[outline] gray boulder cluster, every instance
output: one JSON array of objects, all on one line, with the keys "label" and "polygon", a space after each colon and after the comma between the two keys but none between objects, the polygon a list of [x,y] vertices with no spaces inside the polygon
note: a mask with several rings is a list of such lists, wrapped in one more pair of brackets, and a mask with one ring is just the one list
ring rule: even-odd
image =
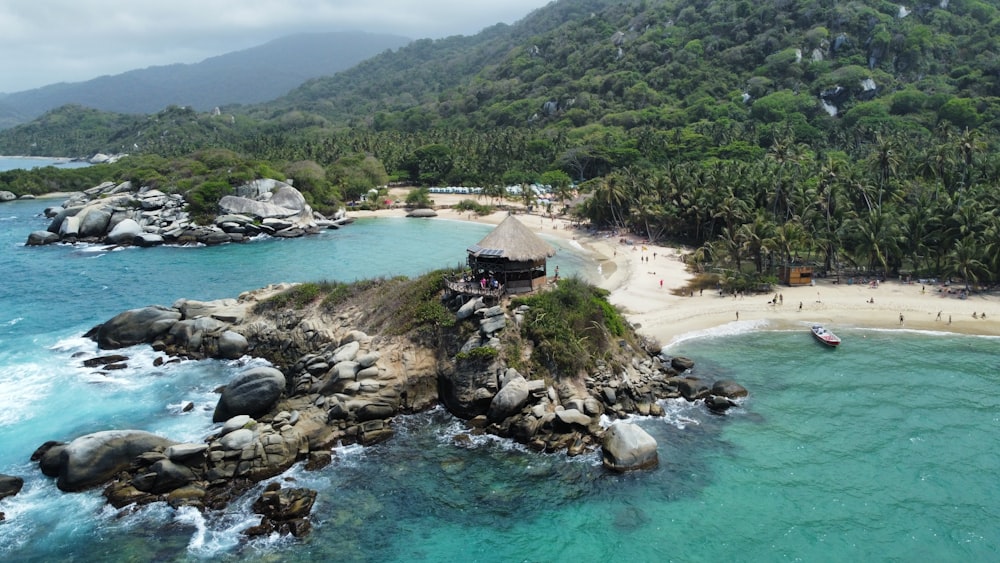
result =
[{"label": "gray boulder cluster", "polygon": [[154,350],[166,352],[172,355],[198,359],[210,358],[227,359],[238,359],[249,351],[249,343],[245,337],[231,329],[232,325],[242,321],[250,303],[227,299],[210,303],[181,299],[171,307],[153,306],[125,311],[87,332],[85,336],[96,341],[101,349],[112,350],[142,344],[151,344]]},{"label": "gray boulder cluster", "polygon": [[[670,398],[683,398],[690,401],[703,400],[713,412],[720,413],[736,404],[735,399],[747,396],[747,390],[732,381],[710,383],[690,374],[694,364],[690,358],[630,353],[631,364],[617,370],[602,360],[596,361],[597,369],[581,380],[566,378],[550,385],[539,379],[529,379],[501,362],[502,339],[497,336],[509,325],[520,326],[530,309],[526,304],[516,307],[510,316],[502,306],[487,307],[481,298],[467,299],[458,295],[453,303],[458,320],[477,323],[478,327],[460,349],[453,364],[444,366],[439,377],[440,400],[453,414],[469,420],[472,427],[494,434],[512,438],[539,451],[565,451],[570,455],[577,455],[601,445],[604,451],[606,468],[622,471],[645,468],[656,464],[656,442],[637,426],[608,434],[602,421],[623,419],[632,415],[661,416],[665,413],[657,401]],[[611,428],[633,424],[617,422]]]},{"label": "gray boulder cluster", "polygon": [[183,195],[166,193],[148,186],[138,187],[127,181],[119,184],[107,182],[70,196],[62,205],[46,209],[45,213],[51,220],[47,229],[31,232],[26,243],[30,246],[64,242],[92,242],[118,245],[155,246],[162,244],[199,244],[213,245],[231,242],[242,242],[261,234],[279,237],[297,237],[336,227],[351,221],[342,210],[331,220],[313,211],[299,191],[287,183],[262,178],[236,188],[236,195],[223,196],[219,204],[219,214],[211,225],[196,225],[187,208]]},{"label": "gray boulder cluster", "polygon": [[[451,338],[432,346],[405,336],[372,336],[360,330],[367,312],[349,304],[333,315],[321,308],[288,310],[260,305],[291,285],[281,284],[211,302],[180,300],[171,307],[148,307],[121,313],[87,333],[105,350],[147,343],[167,355],[197,358],[239,358],[248,353],[268,360],[276,366],[247,368],[221,389],[212,420],[221,425],[200,443],[180,443],[139,430],[114,430],[82,436],[67,443],[48,442],[32,457],[63,491],[77,491],[105,484],[105,495],[114,506],[158,501],[218,510],[253,483],[281,473],[300,460],[311,470],[331,462],[331,448],[338,443],[374,444],[393,436],[392,421],[396,415],[423,411],[439,403],[467,422],[471,432],[507,436],[540,451],[565,451],[571,456],[601,448],[604,465],[614,471],[650,468],[658,463],[656,441],[639,427],[621,420],[635,414],[657,416],[664,414],[657,401],[669,397],[703,401],[714,412],[722,412],[748,393],[740,385],[725,381],[711,384],[691,375],[691,359],[636,353],[623,342],[621,358],[631,358],[631,363],[599,363],[592,374],[550,382],[532,378],[506,365],[504,347],[520,339],[519,326],[530,312],[528,307],[487,306],[482,300],[444,295],[458,319]],[[271,487],[257,501],[265,520],[248,533],[306,533],[314,492]],[[113,355],[81,360],[83,365],[105,370],[128,363],[126,356]]]}]

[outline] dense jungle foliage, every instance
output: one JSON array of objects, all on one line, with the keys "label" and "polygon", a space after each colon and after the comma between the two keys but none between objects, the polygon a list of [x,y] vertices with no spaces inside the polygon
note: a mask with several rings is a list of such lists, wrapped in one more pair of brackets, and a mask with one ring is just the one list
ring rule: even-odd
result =
[{"label": "dense jungle foliage", "polygon": [[698,247],[694,259],[737,278],[766,276],[787,260],[816,261],[832,272],[846,266],[880,274],[948,275],[973,283],[996,283],[1000,274],[1000,213],[998,203],[1000,116],[1000,3],[996,0],[922,0],[905,6],[882,1],[770,0],[765,2],[689,0],[562,0],[536,11],[514,26],[497,25],[475,36],[420,41],[328,78],[313,80],[276,102],[209,115],[173,107],[151,116],[120,116],[68,106],[0,136],[0,154],[80,154],[122,151],[184,160],[206,147],[225,148],[259,166],[282,172],[292,163],[306,162],[341,175],[316,200],[344,198],[352,164],[365,156],[394,179],[424,185],[500,185],[534,181],[556,170],[570,176],[590,198],[576,211],[596,226],[623,229],[651,239],[671,239]]}]

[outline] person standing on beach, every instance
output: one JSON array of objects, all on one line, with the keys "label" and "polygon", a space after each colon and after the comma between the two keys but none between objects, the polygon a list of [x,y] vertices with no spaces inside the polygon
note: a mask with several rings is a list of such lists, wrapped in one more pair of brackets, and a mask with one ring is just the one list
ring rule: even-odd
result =
[{"label": "person standing on beach", "polygon": [[900,325],[903,325],[904,321],[904,317],[902,313],[900,313],[899,317],[899,321]]},{"label": "person standing on beach", "polygon": [[737,322],[739,319],[739,313],[740,312],[736,311],[735,315],[736,317]]},{"label": "person standing on beach", "polygon": [[941,319],[942,311],[937,312],[936,321],[940,321]]},{"label": "person standing on beach", "polygon": [[660,279],[659,284],[660,289],[662,289],[663,285],[663,279]]}]

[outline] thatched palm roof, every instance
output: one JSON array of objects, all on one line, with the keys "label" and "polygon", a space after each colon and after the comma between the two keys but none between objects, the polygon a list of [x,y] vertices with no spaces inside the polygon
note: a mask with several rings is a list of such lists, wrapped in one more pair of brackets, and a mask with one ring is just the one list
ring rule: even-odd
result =
[{"label": "thatched palm roof", "polygon": [[539,260],[552,256],[556,253],[556,249],[547,243],[525,226],[513,216],[510,215],[476,245],[470,246],[467,251],[477,257],[484,256],[505,258],[512,261],[519,262]]}]

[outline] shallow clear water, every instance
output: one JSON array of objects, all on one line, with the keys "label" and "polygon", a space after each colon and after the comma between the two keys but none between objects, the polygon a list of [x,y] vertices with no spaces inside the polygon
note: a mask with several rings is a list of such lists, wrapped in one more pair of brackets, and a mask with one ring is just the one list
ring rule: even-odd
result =
[{"label": "shallow clear water", "polygon": [[[51,200],[0,204],[0,440],[0,472],[24,476],[27,485],[20,495],[0,501],[9,521],[0,525],[0,559],[21,561],[192,560],[542,561],[673,560],[995,560],[1000,546],[1000,482],[995,478],[1000,410],[1000,340],[944,334],[837,329],[845,344],[830,351],[813,342],[808,330],[726,329],[675,344],[669,352],[693,356],[705,378],[733,378],[751,390],[751,397],[726,416],[711,416],[700,404],[666,402],[667,418],[638,420],[659,442],[660,466],[655,470],[621,476],[604,472],[595,453],[571,460],[559,455],[540,455],[499,439],[455,440],[463,425],[440,410],[396,421],[397,436],[373,448],[339,448],[333,465],[315,474],[296,468],[280,478],[319,490],[312,535],[302,541],[274,538],[242,542],[239,531],[256,522],[246,509],[252,494],[227,513],[208,515],[156,505],[125,515],[106,509],[98,492],[62,494],[27,459],[42,442],[110,428],[141,428],[183,440],[198,440],[210,431],[215,388],[244,367],[238,362],[188,362],[152,368],[153,353],[141,346],[129,351],[129,369],[103,377],[81,367],[73,354],[95,349],[79,335],[122,310],[182,298],[215,299],[280,281],[351,280],[379,275],[414,274],[463,261],[465,246],[485,236],[488,226],[440,221],[371,219],[316,237],[207,248],[131,249],[111,252],[97,247],[23,247],[27,234],[48,224],[37,215]],[[556,257],[563,272],[595,273],[596,265],[564,248]],[[186,400],[197,405],[190,413],[180,411]]]}]

